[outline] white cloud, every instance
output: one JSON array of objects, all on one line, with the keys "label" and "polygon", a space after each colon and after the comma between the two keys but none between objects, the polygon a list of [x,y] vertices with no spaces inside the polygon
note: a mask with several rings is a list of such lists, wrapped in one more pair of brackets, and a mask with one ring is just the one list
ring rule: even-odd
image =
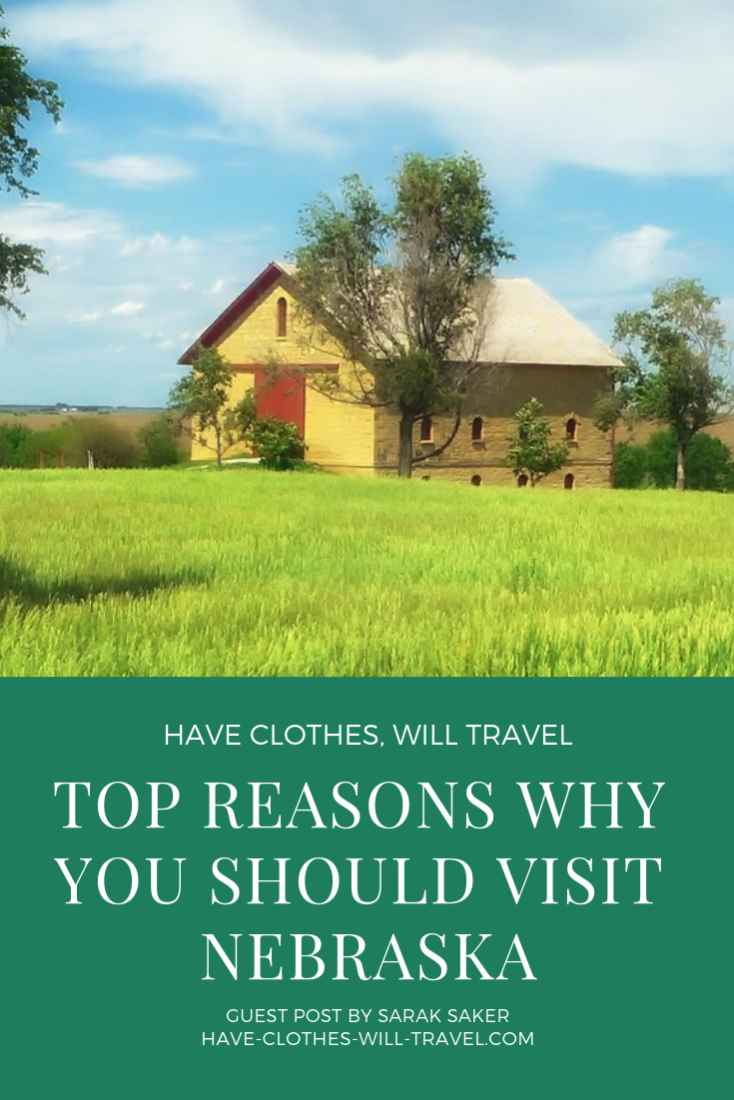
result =
[{"label": "white cloud", "polygon": [[195,252],[198,246],[196,241],[186,236],[176,239],[169,238],[158,231],[148,236],[139,236],[126,239],[119,251],[119,255],[125,257],[131,256],[141,253],[146,253],[150,255],[168,255],[179,253]]},{"label": "white cloud", "polygon": [[643,225],[639,229],[614,236],[601,247],[597,256],[597,264],[607,281],[617,286],[633,287],[654,282],[673,273],[683,256],[680,250],[669,248],[674,236],[672,231],[653,225]]},{"label": "white cloud", "polygon": [[256,0],[210,0],[193,19],[180,18],[180,0],[110,0],[104,3],[59,3],[30,6],[15,16],[18,37],[36,51],[78,51],[96,67],[123,83],[167,88],[196,99],[238,140],[313,150],[329,148],[342,125],[369,110],[408,110],[425,117],[456,146],[471,148],[492,165],[492,179],[529,177],[557,163],[636,174],[716,175],[734,171],[734,83],[731,79],[731,45],[734,34],[734,6],[721,0],[701,0],[695,7],[681,0],[605,1],[603,16],[574,0],[558,0],[554,7],[564,18],[539,17],[530,30],[518,4],[518,14],[488,11],[486,4],[460,3],[462,19],[429,3],[417,34],[378,43],[375,25],[362,46],[353,32],[356,18],[336,14],[333,5],[321,4],[324,16],[312,22],[293,23]]},{"label": "white cloud", "polygon": [[128,300],[120,303],[111,308],[111,314],[117,316],[133,316],[142,312],[145,308],[145,303],[137,301]]},{"label": "white cloud", "polygon": [[83,245],[95,238],[110,237],[119,231],[121,225],[115,216],[105,211],[76,210],[61,203],[29,201],[3,211],[3,233],[33,245]]},{"label": "white cloud", "polygon": [[[3,231],[43,247],[49,277],[32,276],[32,293],[21,303],[28,317],[27,324],[9,326],[0,336],[0,386],[6,402],[21,401],[126,404],[159,404],[165,402],[166,388],[160,377],[161,371],[172,370],[177,358],[212,320],[211,288],[217,279],[224,279],[234,297],[270,260],[268,240],[233,231],[197,239],[168,237],[159,231],[142,236],[105,211],[89,211],[60,205],[28,202],[3,214]],[[128,355],[124,371],[120,369],[120,355]],[[33,361],[33,373],[23,366]]]},{"label": "white cloud", "polygon": [[193,175],[193,169],[180,159],[168,156],[145,156],[119,155],[100,160],[79,160],[75,162],[77,167],[87,175],[107,180],[123,187],[135,189],[161,185],[185,179]]}]

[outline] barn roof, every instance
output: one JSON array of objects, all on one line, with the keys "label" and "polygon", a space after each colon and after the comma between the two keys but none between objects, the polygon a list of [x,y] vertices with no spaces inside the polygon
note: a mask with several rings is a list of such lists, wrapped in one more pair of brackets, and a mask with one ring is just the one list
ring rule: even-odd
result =
[{"label": "barn roof", "polygon": [[[478,357],[481,362],[532,365],[561,365],[609,368],[620,365],[620,360],[600,339],[539,287],[528,278],[495,278],[490,296],[490,321]],[[180,364],[190,364],[196,356],[198,347],[215,345],[237,321],[283,276],[293,280],[296,272],[295,265],[272,261],[241,294],[213,321],[179,359]]]},{"label": "barn roof", "polygon": [[548,365],[572,365],[608,368],[620,365],[620,360],[596,335],[531,280],[526,278],[498,278],[494,280],[490,301],[490,319],[479,357],[480,361]]}]

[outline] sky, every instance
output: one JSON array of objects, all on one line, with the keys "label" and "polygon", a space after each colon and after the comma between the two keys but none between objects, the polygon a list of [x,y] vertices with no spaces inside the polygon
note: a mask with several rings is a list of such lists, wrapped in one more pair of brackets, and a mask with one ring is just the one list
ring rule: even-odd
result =
[{"label": "sky", "polygon": [[0,232],[44,249],[48,276],[33,277],[30,294],[19,300],[27,319],[0,318],[0,402],[160,406],[182,373],[176,359],[271,259],[285,259],[298,245],[299,212],[321,192],[336,196],[342,177],[357,171],[386,202],[399,158],[417,149],[431,156],[467,152],[481,160],[498,213],[497,226],[514,245],[518,259],[497,274],[531,278],[606,341],[616,312],[648,305],[652,288],[671,277],[696,277],[721,300],[722,314],[734,331],[734,4],[729,0],[404,0],[278,0],[208,0],[202,5],[173,0],[2,0],[11,40],[27,56],[30,75],[56,81],[66,105],[59,127],[39,115],[27,130],[42,155],[31,199],[0,193]]}]

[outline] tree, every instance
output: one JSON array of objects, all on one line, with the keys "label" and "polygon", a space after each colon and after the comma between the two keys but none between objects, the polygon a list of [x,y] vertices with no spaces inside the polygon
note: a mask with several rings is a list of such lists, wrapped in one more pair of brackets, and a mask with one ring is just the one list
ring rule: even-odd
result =
[{"label": "tree", "polygon": [[[23,134],[26,123],[30,121],[34,107],[39,106],[58,123],[63,105],[54,82],[31,78],[26,71],[27,60],[17,47],[9,44],[9,31],[0,23],[0,189],[19,193],[24,198],[34,194],[25,182],[37,171],[39,153]],[[28,276],[33,273],[46,273],[42,263],[43,250],[15,241],[0,233],[0,310],[12,313],[22,319],[23,313],[13,300],[13,295],[28,293]],[[4,11],[0,6],[0,19],[4,19]]]},{"label": "tree", "polygon": [[[197,441],[215,453],[218,468],[221,469],[223,456],[234,444],[244,439],[253,422],[255,415],[254,395],[247,394],[237,406],[229,407],[230,393],[234,375],[232,369],[216,348],[201,349],[188,374],[173,386],[169,396],[169,408],[175,410],[180,426],[189,420],[191,434]],[[210,442],[210,432],[214,438],[214,446]]]},{"label": "tree", "polygon": [[514,258],[509,245],[494,229],[495,209],[479,162],[467,155],[432,159],[416,152],[405,157],[394,179],[394,200],[391,209],[384,209],[357,175],[343,179],[340,205],[323,195],[305,209],[300,228],[304,243],[296,252],[297,280],[301,290],[300,314],[312,328],[312,343],[329,333],[341,347],[351,367],[349,375],[321,377],[317,384],[331,397],[396,411],[399,417],[399,476],[410,477],[413,464],[423,458],[413,456],[412,434],[414,424],[423,417],[452,412],[455,426],[448,440],[432,452],[435,456],[447,448],[460,424],[462,398],[475,367],[489,316],[490,275],[501,260]]},{"label": "tree", "polygon": [[732,407],[733,392],[719,372],[731,354],[725,327],[717,312],[719,299],[707,294],[699,280],[679,279],[654,289],[650,309],[617,314],[613,334],[614,343],[624,347],[623,366],[613,377],[614,391],[597,406],[595,419],[598,426],[606,430],[621,417],[630,420],[641,418],[667,425],[676,438],[676,488],[683,491],[686,480],[686,456],[691,439],[702,429],[714,423],[721,414]]},{"label": "tree", "polygon": [[564,442],[551,444],[550,439],[552,428],[549,420],[542,416],[543,406],[537,399],[532,398],[516,412],[515,419],[518,425],[516,435],[508,439],[509,445],[506,455],[506,463],[513,471],[516,477],[526,474],[532,488],[544,477],[562,467],[568,457],[568,444]]}]

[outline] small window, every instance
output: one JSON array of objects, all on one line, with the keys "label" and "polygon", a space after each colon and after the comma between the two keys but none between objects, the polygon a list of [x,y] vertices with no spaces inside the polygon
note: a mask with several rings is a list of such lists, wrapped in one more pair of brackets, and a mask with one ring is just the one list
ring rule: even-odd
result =
[{"label": "small window", "polygon": [[283,296],[277,300],[277,334],[278,338],[284,338],[287,334],[287,301]]},{"label": "small window", "polygon": [[574,489],[575,485],[575,479],[573,473],[567,473],[564,479],[564,489],[570,490]]},{"label": "small window", "polygon": [[528,483],[528,475],[523,473],[518,476],[517,483],[518,487],[526,487]]},{"label": "small window", "polygon": [[571,416],[566,423],[566,439],[569,441],[576,441],[578,424],[575,418]]},{"label": "small window", "polygon": [[480,442],[483,438],[483,421],[481,417],[475,417],[472,422],[472,435],[471,437],[473,442]]},{"label": "small window", "polygon": [[421,419],[420,440],[421,443],[428,443],[433,441],[433,428],[432,419],[430,416],[426,416]]},{"label": "small window", "polygon": [[482,482],[482,477],[478,474],[476,474],[471,477],[471,486],[481,486]]}]

